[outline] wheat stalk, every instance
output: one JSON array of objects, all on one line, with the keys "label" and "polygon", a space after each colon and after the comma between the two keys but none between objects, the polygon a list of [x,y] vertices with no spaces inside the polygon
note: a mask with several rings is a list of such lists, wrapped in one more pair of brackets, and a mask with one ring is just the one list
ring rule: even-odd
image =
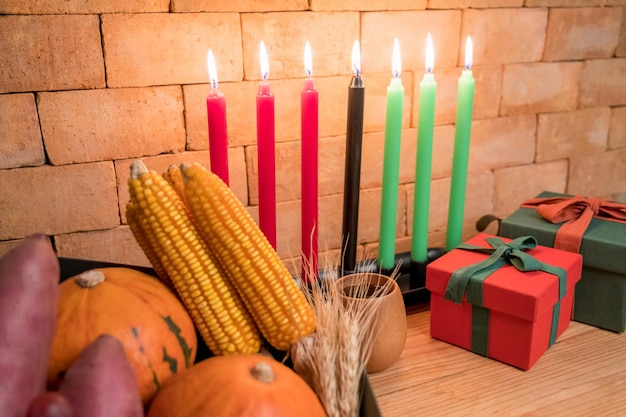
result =
[{"label": "wheat stalk", "polygon": [[[315,333],[297,342],[292,348],[294,368],[309,384],[318,396],[329,417],[355,417],[359,415],[360,394],[359,390],[361,378],[370,355],[371,342],[375,336],[371,331],[382,296],[392,289],[393,281],[385,280],[383,285],[376,285],[372,294],[370,283],[371,273],[361,273],[363,279],[357,281],[351,289],[351,295],[356,298],[367,298],[372,302],[362,303],[344,303],[344,299],[333,288],[337,270],[327,265],[317,281],[307,284],[300,279],[299,283],[313,308],[317,318],[317,327]],[[393,280],[398,275],[398,268],[392,275]]]}]

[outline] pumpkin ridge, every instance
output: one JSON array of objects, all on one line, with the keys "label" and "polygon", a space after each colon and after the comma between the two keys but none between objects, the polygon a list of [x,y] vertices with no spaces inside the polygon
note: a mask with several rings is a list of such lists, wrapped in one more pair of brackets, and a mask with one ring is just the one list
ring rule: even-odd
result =
[{"label": "pumpkin ridge", "polygon": [[191,362],[192,349],[190,348],[185,339],[181,334],[181,329],[176,324],[170,316],[162,316],[162,317],[169,329],[174,335],[177,339],[181,348],[185,360],[185,364],[188,369],[192,365]]}]

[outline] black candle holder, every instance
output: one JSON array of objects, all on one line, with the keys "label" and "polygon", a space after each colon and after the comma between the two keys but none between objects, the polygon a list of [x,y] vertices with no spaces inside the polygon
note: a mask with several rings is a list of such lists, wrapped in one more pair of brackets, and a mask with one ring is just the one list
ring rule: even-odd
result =
[{"label": "black candle holder", "polygon": [[[411,305],[430,301],[430,292],[425,288],[426,278],[426,268],[429,263],[437,259],[446,253],[445,249],[440,247],[428,248],[427,255],[427,260],[422,262],[411,261],[410,252],[396,254],[394,262],[394,268],[389,269],[383,268],[382,270],[375,259],[367,259],[359,262],[355,265],[354,270],[345,270],[342,275],[347,275],[351,273],[360,272],[380,273],[389,276],[397,269],[399,274],[397,280],[403,295],[405,305]],[[320,278],[333,278],[337,273],[337,271],[319,270]]]}]

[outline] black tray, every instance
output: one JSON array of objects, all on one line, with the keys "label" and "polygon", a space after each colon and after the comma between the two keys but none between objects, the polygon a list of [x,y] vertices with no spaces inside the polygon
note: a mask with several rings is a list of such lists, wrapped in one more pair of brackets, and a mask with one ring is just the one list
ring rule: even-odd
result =
[{"label": "black tray", "polygon": [[[62,281],[69,278],[91,269],[113,267],[120,267],[131,268],[145,273],[152,276],[156,277],[156,273],[152,268],[113,263],[72,258],[59,257],[60,268],[61,272],[60,277]],[[360,383],[361,391],[361,401],[359,417],[382,417],[375,396],[368,378],[367,373],[364,372]],[[211,353],[198,333],[198,349],[196,357],[196,362],[210,357]]]}]

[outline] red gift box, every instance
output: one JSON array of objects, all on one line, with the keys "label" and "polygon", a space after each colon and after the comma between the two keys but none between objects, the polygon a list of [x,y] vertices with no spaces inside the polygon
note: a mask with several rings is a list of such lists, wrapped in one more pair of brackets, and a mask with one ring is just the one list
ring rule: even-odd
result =
[{"label": "red gift box", "polygon": [[[480,263],[487,263],[496,256],[476,250],[454,249],[427,266],[426,287],[431,293],[431,336],[444,341],[525,370],[530,369],[555,340],[567,329],[571,320],[574,288],[581,276],[582,255],[542,246],[536,246],[536,240],[530,236],[513,240],[480,233],[465,243],[493,252],[497,250],[503,254],[489,271],[471,277],[466,290],[456,288],[457,295],[463,295],[458,304],[448,298],[453,291],[448,286],[451,280],[457,284],[460,273],[477,268]],[[524,239],[533,243],[516,251],[525,261],[513,260],[514,263],[541,264],[545,270],[521,271],[504,259],[511,258],[511,245]],[[561,271],[562,281],[553,271]],[[501,248],[497,249],[492,248],[494,241]],[[468,303],[468,293],[472,297]]]}]

